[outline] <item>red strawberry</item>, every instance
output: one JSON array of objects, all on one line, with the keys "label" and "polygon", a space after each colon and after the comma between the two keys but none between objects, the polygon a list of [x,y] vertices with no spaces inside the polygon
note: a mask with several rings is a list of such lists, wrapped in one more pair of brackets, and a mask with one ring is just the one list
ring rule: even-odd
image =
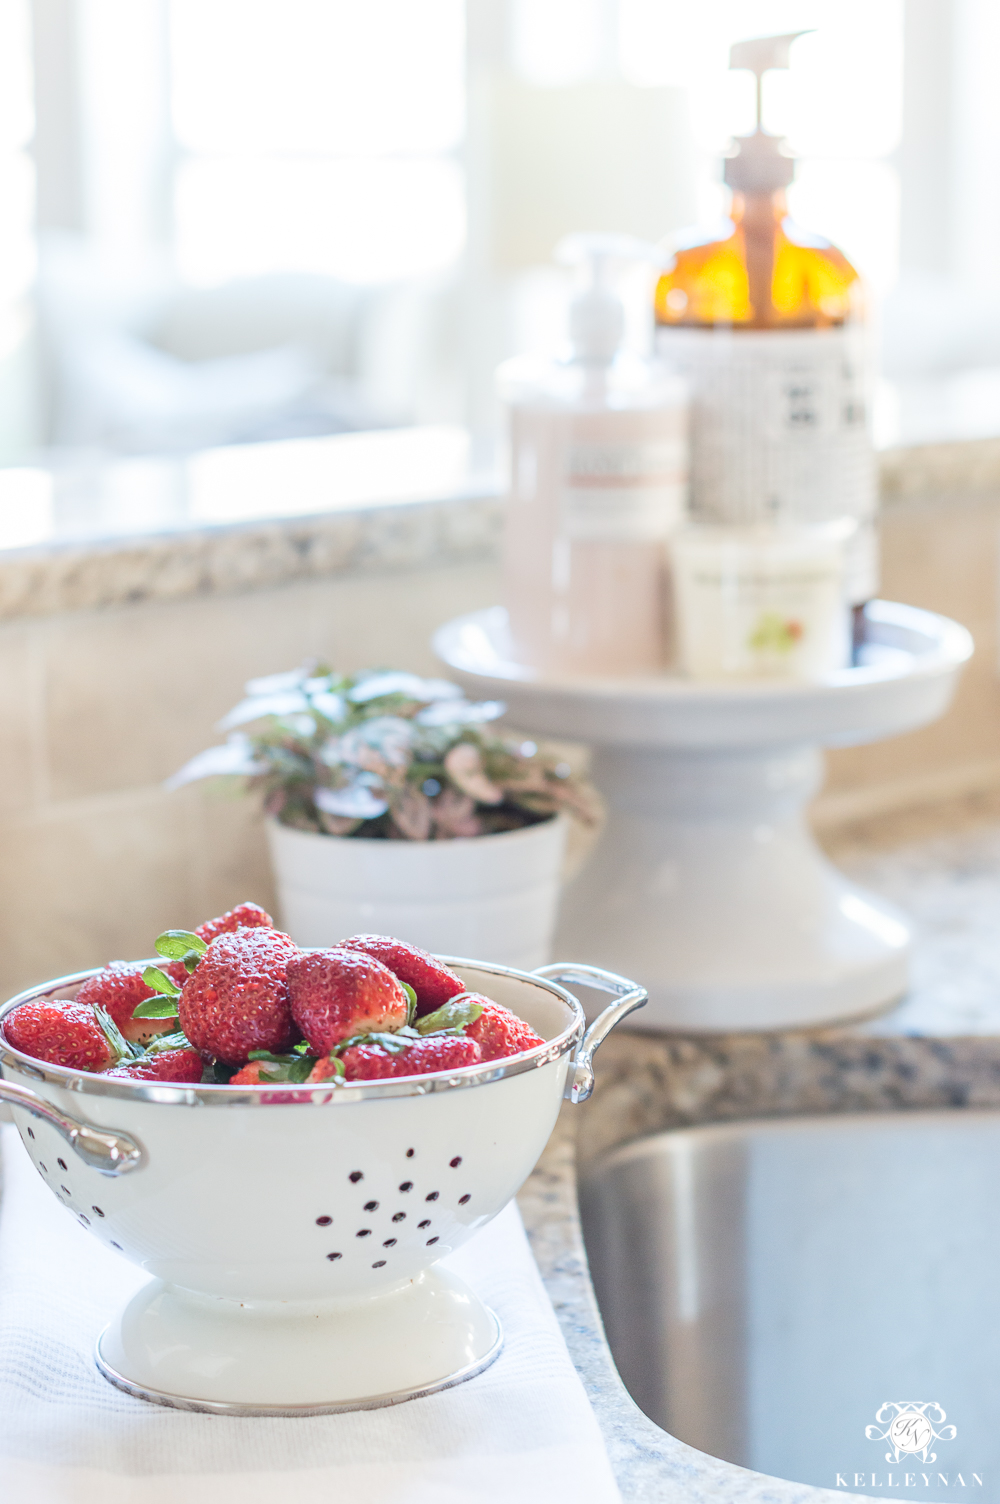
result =
[{"label": "red strawberry", "polygon": [[315,1063],[307,1079],[312,1083],[336,1079],[345,1079],[343,1067],[339,1059],[329,1056],[324,1056]]},{"label": "red strawberry", "polygon": [[108,1076],[139,1081],[152,1081],[186,1083],[194,1084],[202,1081],[204,1066],[202,1058],[194,1049],[179,1048],[158,1050],[131,1062],[123,1063],[106,1072]]},{"label": "red strawberry", "polygon": [[476,1020],[466,1026],[466,1035],[480,1044],[483,1060],[494,1060],[526,1051],[544,1042],[540,1036],[524,1021],[505,1007],[479,994],[468,994],[469,1001],[480,1005],[482,1012]]},{"label": "red strawberry", "polygon": [[[133,1018],[134,1009],[141,1003],[156,995],[141,978],[145,966],[115,960],[108,967],[82,984],[75,1000],[79,1005],[100,1006],[106,1010],[124,1037],[129,1041],[145,1043],[160,1033],[176,1030],[176,1019]],[[188,975],[182,963],[161,963],[161,969],[167,971],[177,985],[181,985]]]},{"label": "red strawberry", "polygon": [[[363,1043],[347,1047],[341,1056],[347,1080],[367,1080],[448,1072],[477,1064],[482,1058],[480,1047],[475,1041],[459,1035],[440,1034],[415,1040],[398,1052],[386,1050],[376,1043]],[[308,1080],[327,1079],[314,1070]]]},{"label": "red strawberry", "polygon": [[386,936],[376,935],[357,935],[341,942],[342,946],[372,956],[384,964],[402,981],[412,987],[417,996],[417,1016],[434,1011],[456,994],[465,990],[465,985],[458,976],[427,952],[409,943]]},{"label": "red strawberry", "polygon": [[259,1085],[264,1084],[261,1074],[261,1061],[251,1061],[238,1072],[230,1078],[228,1085]]},{"label": "red strawberry", "polygon": [[299,954],[288,966],[288,987],[293,1018],[314,1051],[327,1054],[339,1043],[355,1034],[394,1030],[406,1024],[409,1011],[409,1000],[398,978],[378,960],[354,950],[335,948]]},{"label": "red strawberry", "polygon": [[252,1050],[285,1051],[299,1038],[290,1010],[286,973],[289,961],[300,953],[287,935],[269,928],[253,927],[222,934],[212,941],[200,963],[184,984],[178,1003],[179,1026],[198,1052],[236,1066],[245,1065]]},{"label": "red strawberry", "polygon": [[5,1019],[3,1027],[4,1038],[16,1049],[33,1058],[64,1067],[93,1072],[103,1072],[118,1063],[119,1055],[101,1028],[92,1008],[74,1002],[41,1000],[24,1003]]},{"label": "red strawberry", "polygon": [[270,915],[260,906],[252,902],[244,902],[225,914],[205,922],[196,929],[195,933],[207,944],[221,934],[234,932],[240,928],[264,927],[273,928],[274,922]]}]

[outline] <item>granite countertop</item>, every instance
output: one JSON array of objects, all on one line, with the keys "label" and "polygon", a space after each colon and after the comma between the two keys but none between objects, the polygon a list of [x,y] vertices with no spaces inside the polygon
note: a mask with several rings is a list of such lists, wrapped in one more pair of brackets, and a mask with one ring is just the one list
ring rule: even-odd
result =
[{"label": "granite countertop", "polygon": [[[503,521],[501,485],[493,463],[479,461],[469,434],[458,426],[438,425],[233,446],[189,455],[118,459],[81,455],[44,466],[0,469],[0,621],[65,611],[247,591],[301,579],[496,558]],[[932,494],[995,492],[1000,488],[1000,438],[974,438],[883,449],[879,455],[881,490],[885,506]]]},{"label": "granite countertop", "polygon": [[525,1224],[569,1349],[595,1409],[625,1502],[773,1500],[775,1504],[816,1504],[855,1496],[757,1474],[699,1452],[666,1433],[639,1410],[621,1384],[607,1345],[587,1266],[576,1201],[576,1166],[622,1142],[674,1127],[751,1117],[936,1108],[1000,1107],[1000,793],[966,797],[949,804],[873,818],[826,835],[826,849],[848,875],[905,908],[917,923],[910,992],[894,1009],[876,1018],[833,1028],[762,1033],[666,1036],[620,1029],[600,1048],[595,1095],[582,1109],[565,1106],[544,1157],[518,1198]]}]

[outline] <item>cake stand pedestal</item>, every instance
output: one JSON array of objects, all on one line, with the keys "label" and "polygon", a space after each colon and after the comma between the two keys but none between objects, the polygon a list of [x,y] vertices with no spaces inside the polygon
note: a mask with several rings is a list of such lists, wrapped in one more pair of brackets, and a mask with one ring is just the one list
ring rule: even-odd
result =
[{"label": "cake stand pedestal", "polygon": [[494,608],[450,621],[435,634],[434,649],[470,694],[506,700],[512,723],[532,733],[584,741],[593,748],[592,777],[609,805],[606,827],[582,874],[565,891],[556,950],[639,978],[651,994],[639,1027],[664,1031],[772,1029],[812,1025],[870,1014],[892,1003],[906,988],[911,932],[906,918],[894,907],[850,883],[822,854],[805,821],[805,807],[822,783],[821,748],[868,743],[922,727],[945,712],[973,645],[967,630],[948,619],[904,605],[878,601],[867,606],[867,632],[859,663],[819,684],[690,682],[667,676],[631,680],[546,679],[514,660],[504,609]]}]

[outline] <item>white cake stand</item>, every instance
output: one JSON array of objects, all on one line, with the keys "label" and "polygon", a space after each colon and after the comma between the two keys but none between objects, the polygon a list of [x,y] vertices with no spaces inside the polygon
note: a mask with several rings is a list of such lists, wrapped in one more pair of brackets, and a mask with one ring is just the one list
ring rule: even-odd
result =
[{"label": "white cake stand", "polygon": [[902,913],[847,881],[820,851],[806,824],[803,810],[822,782],[821,748],[867,743],[922,727],[945,712],[973,645],[968,631],[948,619],[906,605],[877,601],[867,607],[867,637],[859,666],[840,671],[821,684],[688,682],[669,676],[630,680],[546,679],[513,660],[505,610],[495,608],[454,619],[433,637],[436,652],[470,693],[506,700],[511,720],[527,732],[579,740],[593,746],[593,778],[609,804],[607,825],[584,871],[566,892],[557,935],[556,950],[639,978],[651,994],[640,1028],[717,1031],[816,1024],[873,1013],[905,992],[911,932]]}]

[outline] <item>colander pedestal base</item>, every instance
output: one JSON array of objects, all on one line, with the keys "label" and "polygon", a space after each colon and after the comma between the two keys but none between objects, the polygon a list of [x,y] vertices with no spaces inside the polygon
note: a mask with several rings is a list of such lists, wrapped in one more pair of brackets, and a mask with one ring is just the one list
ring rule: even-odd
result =
[{"label": "colander pedestal base", "polygon": [[143,1288],[97,1341],[96,1366],[109,1381],[137,1397],[176,1408],[230,1414],[316,1414],[378,1408],[434,1392],[474,1377],[499,1357],[503,1339],[498,1319],[457,1276],[437,1266],[378,1294],[316,1302],[236,1301],[185,1291],[156,1280]]}]

